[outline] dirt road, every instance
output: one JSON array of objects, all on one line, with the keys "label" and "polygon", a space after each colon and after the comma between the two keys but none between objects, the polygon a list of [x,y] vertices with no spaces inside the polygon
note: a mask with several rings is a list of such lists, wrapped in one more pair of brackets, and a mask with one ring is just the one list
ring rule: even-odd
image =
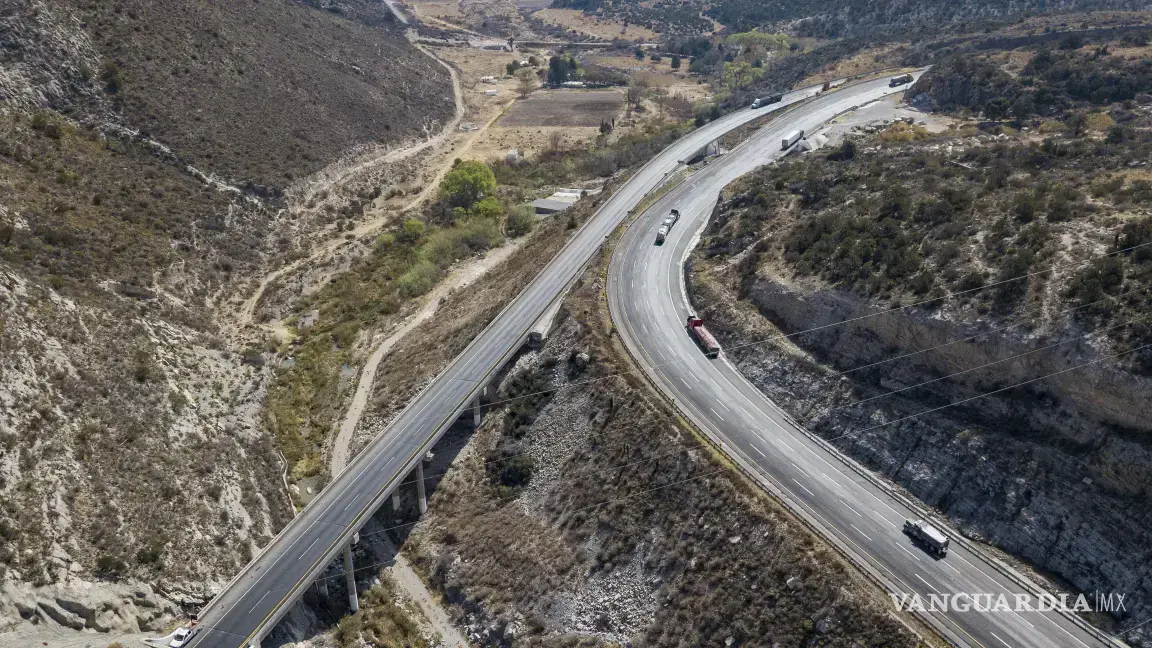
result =
[{"label": "dirt road", "polygon": [[[455,115],[437,135],[412,146],[390,152],[380,157],[368,159],[341,171],[337,176],[326,180],[329,185],[338,184],[367,166],[394,162],[410,157],[447,141],[455,134],[463,117],[465,108],[462,89],[458,74],[452,66],[421,45],[414,45],[419,49],[445,67],[449,72],[452,82],[455,105]],[[307,256],[280,267],[264,276],[250,296],[241,305],[234,324],[240,330],[252,324],[254,314],[260,299],[269,285],[288,274],[307,264],[314,264],[331,255],[346,242],[347,232],[340,236],[334,236]],[[395,212],[385,212],[356,226],[351,233],[356,238],[365,237],[377,231],[390,221]],[[405,211],[417,205],[428,196],[426,188],[419,196],[405,205],[401,211]],[[447,171],[439,170],[438,177]]]}]

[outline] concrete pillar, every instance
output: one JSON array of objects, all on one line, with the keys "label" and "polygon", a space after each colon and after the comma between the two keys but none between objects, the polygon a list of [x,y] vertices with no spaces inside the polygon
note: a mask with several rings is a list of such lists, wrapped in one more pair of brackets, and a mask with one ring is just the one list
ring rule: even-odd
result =
[{"label": "concrete pillar", "polygon": [[397,486],[392,495],[392,506],[393,512],[399,512],[401,505],[399,487]]},{"label": "concrete pillar", "polygon": [[424,478],[423,459],[416,464],[416,477],[419,512],[421,515],[427,512],[427,504]]},{"label": "concrete pillar", "polygon": [[359,610],[352,551],[350,543],[344,547],[343,558],[348,594],[350,611],[354,613]]},{"label": "concrete pillar", "polygon": [[327,602],[329,595],[328,582],[326,578],[322,577],[316,581],[316,586],[318,595]]},{"label": "concrete pillar", "polygon": [[474,401],[473,406],[473,417],[474,427],[479,427],[481,420],[481,409],[480,396],[478,395]]}]

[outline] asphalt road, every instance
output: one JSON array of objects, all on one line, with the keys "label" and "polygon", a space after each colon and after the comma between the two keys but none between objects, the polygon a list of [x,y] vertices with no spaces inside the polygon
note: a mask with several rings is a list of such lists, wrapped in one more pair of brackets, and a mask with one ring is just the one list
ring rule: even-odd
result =
[{"label": "asphalt road", "polygon": [[680,166],[679,162],[721,135],[760,116],[816,94],[816,87],[788,93],[781,103],[759,111],[741,110],[700,128],[671,145],[641,169],[610,198],[524,291],[340,474],[200,613],[200,632],[190,645],[199,648],[237,648],[265,635],[333,559],[362,524],[414,467],[417,461],[523,342],[529,329],[572,282],[604,240],[642,199]]},{"label": "asphalt road", "polygon": [[[610,266],[608,293],[612,315],[627,346],[659,388],[769,488],[778,493],[807,520],[890,587],[901,592],[922,595],[965,592],[1015,595],[1026,590],[954,541],[948,557],[937,560],[911,542],[902,532],[903,519],[920,517],[800,429],[723,357],[708,360],[684,330],[685,319],[691,311],[683,286],[683,263],[712,211],[721,189],[733,180],[781,155],[781,137],[799,127],[810,133],[839,112],[890,92],[884,81],[856,86],[823,96],[770,124],[740,147],[701,170],[640,215],[619,243]],[[931,614],[929,621],[957,644],[991,648],[1100,646],[1105,644],[1066,617],[1054,612],[952,612]],[[655,245],[655,232],[671,207],[679,209],[682,216],[662,246]]]}]

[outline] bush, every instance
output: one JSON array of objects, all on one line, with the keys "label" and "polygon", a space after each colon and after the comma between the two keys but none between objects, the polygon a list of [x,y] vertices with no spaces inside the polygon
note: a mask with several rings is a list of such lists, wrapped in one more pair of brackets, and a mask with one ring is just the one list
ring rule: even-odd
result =
[{"label": "bush", "polygon": [[473,216],[477,218],[498,221],[504,216],[504,206],[495,197],[489,196],[476,202],[472,207],[470,211]]},{"label": "bush", "polygon": [[452,207],[460,207],[468,210],[472,205],[483,197],[493,195],[497,185],[496,179],[491,168],[482,162],[477,161],[459,162],[445,177],[439,188],[440,199]]},{"label": "bush", "polygon": [[117,580],[127,572],[128,566],[120,557],[104,554],[97,559],[95,574],[100,578],[112,580]]},{"label": "bush", "polygon": [[536,225],[537,219],[533,208],[528,205],[523,205],[515,208],[510,211],[507,218],[506,229],[507,235],[514,238],[524,235],[532,231]]},{"label": "bush", "polygon": [[417,219],[410,218],[405,220],[397,237],[402,243],[409,244],[414,243],[423,237],[427,228],[424,223]]},{"label": "bush", "polygon": [[113,61],[108,61],[104,63],[101,75],[101,80],[104,84],[105,91],[111,94],[115,94],[121,90],[123,86],[122,74],[120,69]]},{"label": "bush", "polygon": [[398,291],[403,298],[410,298],[425,294],[433,287],[439,278],[441,273],[438,266],[426,259],[422,259],[397,279],[396,283]]}]

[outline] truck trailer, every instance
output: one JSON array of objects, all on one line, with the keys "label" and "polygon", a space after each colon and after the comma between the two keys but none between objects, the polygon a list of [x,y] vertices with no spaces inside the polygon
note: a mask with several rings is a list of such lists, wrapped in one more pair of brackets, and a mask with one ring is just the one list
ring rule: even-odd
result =
[{"label": "truck trailer", "polygon": [[782,150],[787,150],[797,143],[801,139],[804,137],[804,130],[797,130],[792,132],[781,140]]},{"label": "truck trailer", "polygon": [[768,96],[755,99],[749,108],[753,109],[757,109],[782,101],[783,96],[782,93]]},{"label": "truck trailer", "polygon": [[657,232],[656,238],[656,242],[659,246],[663,244],[667,235],[675,224],[679,221],[680,214],[677,209],[671,209],[669,215],[665,218]]},{"label": "truck trailer", "polygon": [[695,342],[704,352],[707,357],[712,358],[718,357],[720,350],[720,346],[712,334],[704,327],[702,319],[694,315],[688,315],[686,323],[686,329]]},{"label": "truck trailer", "polygon": [[930,552],[942,558],[946,556],[949,548],[949,538],[925,520],[906,520],[903,526],[904,533],[920,544],[927,548]]},{"label": "truck trailer", "polygon": [[903,75],[891,78],[889,83],[889,87],[896,87],[910,83],[914,80],[911,74]]}]

